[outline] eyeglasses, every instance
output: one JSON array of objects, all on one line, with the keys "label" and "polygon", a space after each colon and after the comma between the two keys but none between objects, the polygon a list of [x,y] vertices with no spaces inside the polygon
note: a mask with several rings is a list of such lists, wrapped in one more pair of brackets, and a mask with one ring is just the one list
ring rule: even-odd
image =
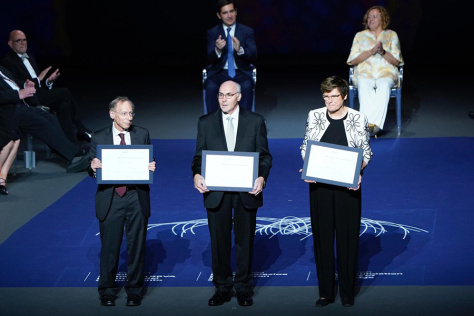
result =
[{"label": "eyeglasses", "polygon": [[235,95],[241,92],[237,92],[233,94],[227,93],[228,94],[218,93],[217,97],[219,98],[217,99],[223,99],[225,96],[225,100],[226,98],[227,100],[232,98]]},{"label": "eyeglasses", "polygon": [[336,94],[338,95],[324,95],[322,96],[325,102],[326,101],[333,100],[341,96],[341,94]]},{"label": "eyeglasses", "polygon": [[135,113],[133,112],[119,112],[121,113],[114,111],[116,113],[122,117],[132,116],[133,118],[135,115]]},{"label": "eyeglasses", "polygon": [[27,39],[25,38],[23,39],[19,39],[12,41],[18,44],[23,43],[27,43]]}]

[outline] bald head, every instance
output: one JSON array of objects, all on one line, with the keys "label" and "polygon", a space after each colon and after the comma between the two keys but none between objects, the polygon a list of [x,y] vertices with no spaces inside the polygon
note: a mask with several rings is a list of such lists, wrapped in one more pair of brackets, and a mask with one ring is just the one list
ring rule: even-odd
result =
[{"label": "bald head", "polygon": [[21,31],[19,30],[15,30],[10,33],[9,38],[8,44],[13,51],[19,54],[23,54],[26,53],[27,49],[27,40],[26,35]]},{"label": "bald head", "polygon": [[239,84],[230,80],[223,83],[222,84],[219,89],[218,98],[221,110],[226,114],[232,114],[236,109],[241,98],[241,88]]}]

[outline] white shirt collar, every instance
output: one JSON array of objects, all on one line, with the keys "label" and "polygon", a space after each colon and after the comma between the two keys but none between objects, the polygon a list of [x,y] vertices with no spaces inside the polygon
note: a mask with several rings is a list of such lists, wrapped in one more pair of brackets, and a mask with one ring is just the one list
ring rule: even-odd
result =
[{"label": "white shirt collar", "polygon": [[231,32],[231,36],[234,36],[235,33],[236,23],[232,24],[234,25],[228,26],[224,24],[222,24],[224,31],[224,32],[227,37],[227,28],[231,27],[229,28],[231,28],[230,34]]},{"label": "white shirt collar", "polygon": [[227,117],[231,116],[234,120],[238,120],[239,116],[240,108],[240,106],[238,105],[235,110],[231,115],[227,114],[226,115],[223,111],[222,113],[221,111],[223,120],[225,123],[227,119]]},{"label": "white shirt collar", "polygon": [[118,134],[122,133],[126,135],[130,133],[129,132],[128,130],[126,131],[119,131],[115,126],[114,122],[113,121],[112,126],[113,135],[119,137]]}]

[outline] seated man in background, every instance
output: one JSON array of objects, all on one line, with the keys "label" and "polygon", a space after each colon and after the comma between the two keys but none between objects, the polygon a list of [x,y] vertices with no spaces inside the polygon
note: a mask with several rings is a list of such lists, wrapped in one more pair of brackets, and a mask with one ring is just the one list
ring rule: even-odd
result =
[{"label": "seated man in background", "polygon": [[22,82],[29,80],[35,82],[36,92],[36,98],[27,98],[26,102],[33,106],[45,106],[50,108],[55,111],[62,129],[68,138],[73,142],[77,140],[76,137],[89,141],[91,137],[91,131],[87,129],[78,117],[76,102],[67,88],[52,88],[54,82],[60,75],[58,68],[47,77],[46,76],[50,70],[51,66],[40,72],[35,59],[31,54],[27,54],[27,39],[24,33],[19,30],[15,30],[10,33],[8,44],[11,49],[2,60],[2,65],[10,71],[16,81]]},{"label": "seated man in background", "polygon": [[34,82],[28,80],[24,83],[19,83],[14,80],[12,75],[5,67],[0,66],[0,114],[5,120],[7,130],[11,132],[27,133],[43,141],[50,147],[68,161],[66,169],[68,173],[85,171],[88,166],[88,156],[81,146],[75,144],[68,139],[63,132],[55,116],[36,107],[31,107],[24,102],[26,98],[34,96],[36,91]]},{"label": "seated man in background", "polygon": [[206,85],[206,102],[208,114],[220,108],[217,99],[217,95],[221,84],[226,81],[231,80],[240,84],[242,90],[240,106],[250,111],[252,108],[252,68],[251,64],[255,62],[257,57],[257,50],[254,36],[254,32],[251,28],[236,22],[237,11],[235,8],[232,0],[217,0],[217,17],[223,22],[207,31],[207,55],[211,65],[208,71],[208,77]]}]

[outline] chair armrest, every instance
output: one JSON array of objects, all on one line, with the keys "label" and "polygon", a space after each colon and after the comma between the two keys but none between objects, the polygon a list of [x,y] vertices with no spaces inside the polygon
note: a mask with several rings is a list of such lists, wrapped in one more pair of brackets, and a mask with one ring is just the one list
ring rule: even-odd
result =
[{"label": "chair armrest", "polygon": [[202,73],[202,84],[205,85],[207,80],[207,68],[203,68]]},{"label": "chair armrest", "polygon": [[[257,69],[255,65],[251,64],[250,66],[252,67],[252,81],[255,87],[257,80]],[[205,85],[208,77],[207,69],[211,66],[210,65],[205,68],[202,69],[202,84]]]},{"label": "chair armrest", "polygon": [[404,67],[402,66],[398,66],[399,73],[398,78],[398,80],[397,87],[401,88],[403,83],[403,73]]},{"label": "chair armrest", "polygon": [[352,87],[354,86],[354,67],[352,66],[350,67],[349,68],[349,86]]}]

